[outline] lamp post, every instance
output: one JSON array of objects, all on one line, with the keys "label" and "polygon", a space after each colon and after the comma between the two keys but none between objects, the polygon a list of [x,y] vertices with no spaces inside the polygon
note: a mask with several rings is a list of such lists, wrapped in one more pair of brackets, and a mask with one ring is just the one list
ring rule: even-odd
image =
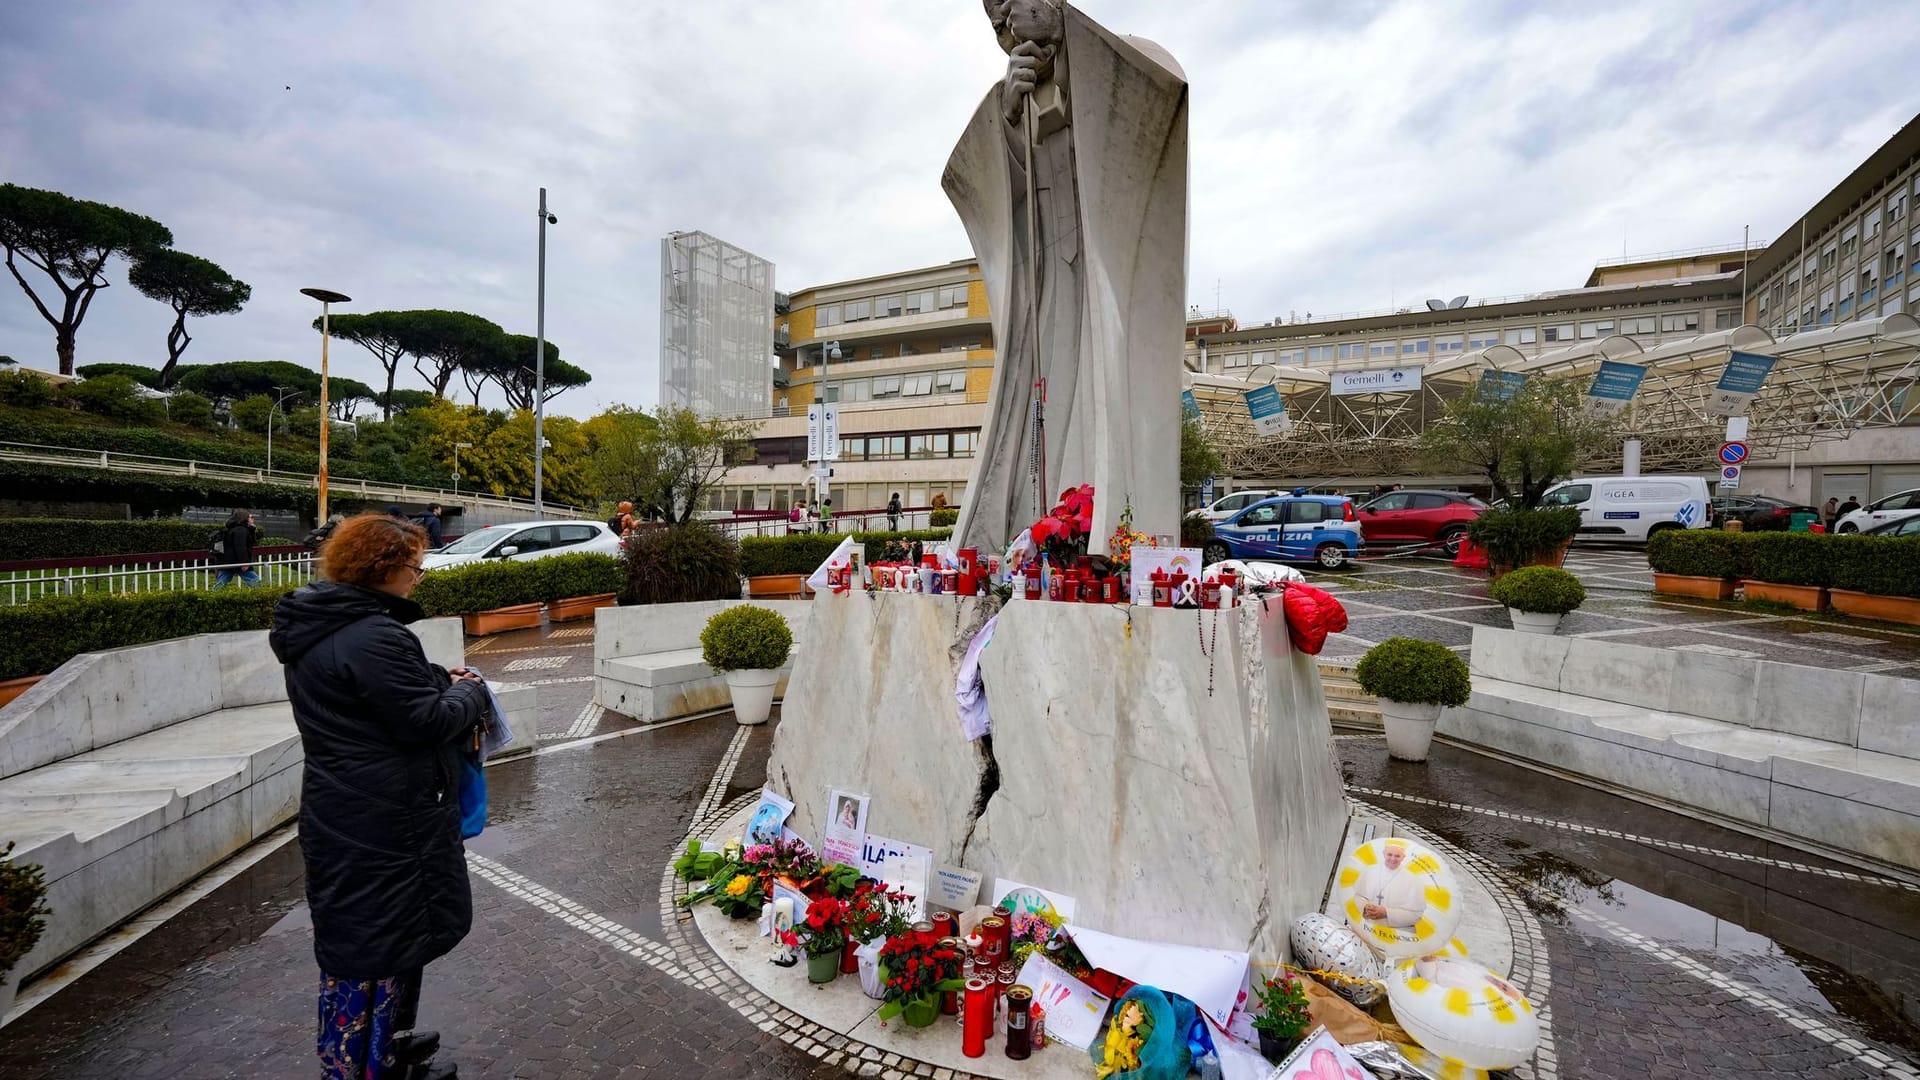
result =
[{"label": "lamp post", "polygon": [[298,391],[276,384],[272,387],[280,392],[269,415],[267,431],[267,472],[272,473],[272,437],[273,433],[272,416],[274,409],[279,410],[284,418],[285,414],[282,404],[289,396],[298,396]]},{"label": "lamp post", "polygon": [[328,463],[329,425],[327,417],[329,405],[328,358],[328,342],[330,334],[330,304],[350,302],[350,297],[338,292],[314,287],[300,289],[303,294],[320,301],[323,307],[320,382],[317,490],[317,522],[325,523],[328,515]]},{"label": "lamp post", "polygon": [[474,445],[469,442],[457,442],[453,444],[454,460],[452,477],[453,483],[453,493],[456,500],[458,496],[458,483],[460,476],[458,459],[460,450],[464,448],[470,448]]},{"label": "lamp post", "polygon": [[544,438],[543,433],[544,403],[544,316],[546,229],[549,224],[557,224],[557,217],[547,210],[546,189],[542,186],[539,190],[538,219],[538,269],[536,331],[535,431],[534,510],[536,520],[544,520],[543,479]]}]

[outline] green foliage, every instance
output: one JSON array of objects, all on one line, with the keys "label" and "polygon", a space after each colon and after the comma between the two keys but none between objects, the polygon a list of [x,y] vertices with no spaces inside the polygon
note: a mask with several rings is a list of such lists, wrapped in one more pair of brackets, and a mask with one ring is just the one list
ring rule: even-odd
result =
[{"label": "green foliage", "polygon": [[153,249],[135,256],[127,280],[144,295],[167,304],[175,313],[175,320],[166,339],[168,360],[161,373],[163,377],[170,377],[190,340],[185,328],[186,318],[237,312],[252,294],[249,286],[209,260],[172,249]]},{"label": "green foliage", "polygon": [[700,635],[704,662],[718,672],[741,670],[774,670],[785,664],[791,652],[793,638],[783,616],[768,608],[742,604],[713,615]]},{"label": "green foliage", "polygon": [[1835,588],[1895,597],[1920,598],[1920,537],[1908,536],[1892,537],[1847,535],[1827,537],[1831,568],[1831,585]]},{"label": "green foliage", "polygon": [[1180,454],[1180,484],[1183,489],[1198,489],[1210,478],[1223,472],[1222,460],[1206,434],[1200,418],[1182,412]]},{"label": "green foliage", "polygon": [[699,521],[679,525],[637,529],[627,542],[627,580],[621,604],[650,604],[738,598],[741,592],[740,573],[741,557],[739,545],[718,530]]},{"label": "green foliage", "polygon": [[1814,533],[1768,532],[1748,538],[1751,566],[1750,579],[1772,584],[1826,587],[1832,584],[1834,542],[1841,538]]},{"label": "green foliage", "polygon": [[189,391],[180,391],[172,395],[166,404],[167,415],[173,422],[200,429],[213,429],[215,422],[214,410],[211,402],[202,395]]},{"label": "green foliage", "polygon": [[[811,574],[822,565],[845,537],[841,534],[804,533],[781,536],[745,537],[739,543],[741,573],[749,577],[766,575]],[[880,531],[853,534],[855,542],[863,546],[865,560],[869,563],[885,561],[887,544],[935,543],[951,538],[951,528],[925,530]]]},{"label": "green foliage", "polygon": [[[261,484],[196,477],[137,474],[98,468],[47,465],[0,460],[0,489],[17,498],[54,502],[79,501],[125,502],[137,513],[175,515],[188,506],[224,505],[314,510],[318,499],[314,490],[273,484]],[[360,502],[350,496],[335,494],[331,506],[343,510]]]},{"label": "green foliage", "polygon": [[[109,284],[103,273],[109,260],[117,256],[138,258],[153,250],[172,246],[171,232],[157,221],[110,205],[71,198],[63,193],[0,183],[0,244],[15,278],[56,334],[56,350],[62,374],[74,374],[75,334],[96,292]],[[20,273],[22,263],[53,279],[62,295],[40,296]]]},{"label": "green foliage", "polygon": [[0,852],[0,983],[4,983],[10,971],[39,941],[45,926],[45,918],[52,912],[44,902],[47,892],[42,867],[36,864],[17,862],[11,857],[16,843],[10,840]]},{"label": "green foliage", "polygon": [[1283,971],[1278,978],[1265,979],[1257,991],[1260,1009],[1252,1020],[1253,1027],[1270,1038],[1282,1040],[1299,1040],[1313,1024],[1309,1011],[1309,998],[1303,979]]},{"label": "green foliage", "polygon": [[144,386],[153,389],[159,389],[161,384],[161,374],[159,370],[139,365],[120,363],[97,363],[79,366],[75,373],[82,378],[90,380],[105,376],[125,376]]},{"label": "green foliage", "polygon": [[[501,388],[511,409],[533,409],[535,402],[535,338],[529,335],[511,334],[505,336],[504,351],[505,362],[493,378]],[[560,358],[558,348],[551,340],[544,342],[546,357],[542,400],[550,401],[567,390],[588,384],[592,376],[583,369]]]},{"label": "green foliage", "polygon": [[35,372],[28,370],[0,370],[0,404],[11,405],[29,409],[42,408],[52,403],[56,395],[56,386]]},{"label": "green foliage", "polygon": [[396,389],[389,394],[384,392],[375,397],[375,403],[392,413],[403,413],[412,410],[426,408],[439,399],[430,392],[406,389]]},{"label": "green foliage", "polygon": [[0,561],[73,558],[159,552],[204,551],[212,525],[173,520],[113,520],[9,518],[0,520]]},{"label": "green foliage", "polygon": [[1216,538],[1217,532],[1212,522],[1197,515],[1186,515],[1181,518],[1180,533],[1181,546],[1191,548],[1202,548]]},{"label": "green foliage", "polygon": [[1467,526],[1467,538],[1486,551],[1490,564],[1496,567],[1517,567],[1526,565],[1552,553],[1573,539],[1581,524],[1583,514],[1576,508],[1539,509],[1506,509],[1492,508],[1485,511]]},{"label": "green foliage", "polygon": [[540,598],[548,603],[571,598],[619,593],[625,585],[626,569],[618,557],[589,552],[582,552],[534,559],[528,564],[538,568],[541,580]]},{"label": "green foliage", "polygon": [[1586,591],[1579,579],[1572,574],[1556,567],[1532,566],[1518,569],[1491,582],[1489,592],[1492,599],[1508,607],[1524,612],[1540,614],[1565,614],[1578,608],[1586,600]]},{"label": "green foliage", "polygon": [[839,863],[826,863],[821,868],[819,876],[822,887],[827,895],[835,899],[845,900],[852,896],[862,876],[862,871],[856,867]]},{"label": "green foliage", "polygon": [[673,860],[672,867],[678,879],[689,881],[708,879],[724,862],[722,852],[705,850],[700,840],[688,840],[684,854]]},{"label": "green foliage", "polygon": [[1394,637],[1373,647],[1363,657],[1355,669],[1355,678],[1364,691],[1377,697],[1407,704],[1432,704],[1451,707],[1464,706],[1470,695],[1471,689],[1468,665],[1456,653],[1438,643],[1405,637]]},{"label": "green foliage", "polygon": [[234,402],[230,408],[230,415],[234,423],[243,430],[259,434],[265,433],[270,425],[279,421],[278,408],[273,398],[263,394],[256,394]]},{"label": "green foliage", "polygon": [[139,384],[126,375],[105,375],[68,384],[60,388],[59,396],[74,407],[121,423],[143,425],[159,422],[165,415],[165,407],[160,400],[143,396],[138,391]]},{"label": "green foliage", "polygon": [[221,590],[148,592],[127,594],[93,593],[40,599],[24,604],[0,607],[0,680],[49,673],[79,654],[171,639],[195,634],[262,629],[270,626],[273,606],[289,589],[230,588]]},{"label": "green foliage", "polygon": [[1726,579],[1738,579],[1752,576],[1750,556],[1752,537],[1746,534],[1704,529],[1697,530],[1667,529],[1650,535],[1647,545],[1648,564],[1658,573]]},{"label": "green foliage", "polygon": [[1578,461],[1612,444],[1615,418],[1592,411],[1586,403],[1586,383],[1580,380],[1533,375],[1509,398],[1475,392],[1463,393],[1450,404],[1444,417],[1428,425],[1420,436],[1421,451],[1438,472],[1467,471],[1487,477],[1497,499],[1508,499],[1519,507],[1536,508],[1549,485],[1570,474]]},{"label": "green foliage", "polygon": [[951,528],[957,524],[959,513],[958,509],[952,508],[942,508],[931,511],[929,525],[934,528]]},{"label": "green foliage", "polygon": [[294,390],[306,403],[318,401],[320,379],[317,371],[292,362],[282,361],[244,361],[184,366],[175,370],[173,384],[200,393],[217,402],[229,402],[256,395],[277,397],[281,388]]},{"label": "green foliage", "polygon": [[607,424],[607,437],[594,445],[591,472],[602,501],[632,500],[637,506],[653,505],[664,509],[672,521],[687,522],[704,505],[709,489],[718,483],[727,468],[744,460],[751,451],[751,440],[759,422],[706,419],[685,408],[662,406],[647,424],[628,413]]},{"label": "green foliage", "polygon": [[495,559],[428,571],[411,596],[429,616],[462,615],[543,601],[544,576],[538,564],[541,560],[514,561],[506,559]]}]

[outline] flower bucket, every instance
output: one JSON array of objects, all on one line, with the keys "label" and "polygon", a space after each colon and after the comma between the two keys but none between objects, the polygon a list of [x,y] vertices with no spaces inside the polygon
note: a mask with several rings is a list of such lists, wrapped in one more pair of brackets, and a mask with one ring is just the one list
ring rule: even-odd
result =
[{"label": "flower bucket", "polygon": [[935,1023],[940,1014],[938,996],[911,1000],[905,1003],[902,1013],[902,1018],[908,1026],[919,1028],[929,1027]]},{"label": "flower bucket", "polygon": [[810,983],[823,984],[832,982],[839,974],[840,951],[807,956],[807,976]]},{"label": "flower bucket", "polygon": [[879,957],[885,939],[877,939],[857,946],[854,951],[857,960],[859,977],[862,990],[870,999],[883,1000],[885,996],[885,986],[879,972]]}]

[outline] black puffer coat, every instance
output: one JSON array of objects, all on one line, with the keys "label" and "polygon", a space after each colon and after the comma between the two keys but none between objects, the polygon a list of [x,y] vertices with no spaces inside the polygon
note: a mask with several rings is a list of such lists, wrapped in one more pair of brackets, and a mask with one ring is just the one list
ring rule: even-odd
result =
[{"label": "black puffer coat", "polygon": [[325,974],[354,979],[384,978],[407,972],[449,952],[471,928],[471,897],[459,827],[457,754],[490,705],[482,683],[450,683],[447,670],[428,662],[419,641],[404,626],[423,614],[412,601],[347,584],[321,582],[301,588],[278,603],[268,643],[281,661],[305,756],[299,831],[318,962]]}]

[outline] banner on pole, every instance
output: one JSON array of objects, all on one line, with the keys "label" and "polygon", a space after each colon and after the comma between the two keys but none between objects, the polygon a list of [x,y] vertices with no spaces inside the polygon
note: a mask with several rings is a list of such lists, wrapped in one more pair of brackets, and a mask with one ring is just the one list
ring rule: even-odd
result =
[{"label": "banner on pole", "polygon": [[1613,413],[1621,412],[1635,396],[1647,370],[1644,365],[1612,361],[1603,361],[1588,392],[1588,404],[1594,411]]},{"label": "banner on pole", "polygon": [[1282,434],[1291,429],[1291,423],[1278,387],[1267,385],[1247,391],[1243,396],[1256,433],[1263,437]]},{"label": "banner on pole", "polygon": [[1479,388],[1479,393],[1483,401],[1502,402],[1509,400],[1519,393],[1527,378],[1526,373],[1489,370],[1482,373]]},{"label": "banner on pole", "polygon": [[1775,357],[1735,351],[1731,355],[1727,366],[1707,402],[1708,415],[1725,416],[1736,416],[1745,414],[1751,402],[1763,387],[1766,379],[1776,361]]},{"label": "banner on pole", "polygon": [[1201,414],[1197,399],[1191,390],[1183,390],[1181,395],[1183,410],[1184,418],[1198,419]]}]

